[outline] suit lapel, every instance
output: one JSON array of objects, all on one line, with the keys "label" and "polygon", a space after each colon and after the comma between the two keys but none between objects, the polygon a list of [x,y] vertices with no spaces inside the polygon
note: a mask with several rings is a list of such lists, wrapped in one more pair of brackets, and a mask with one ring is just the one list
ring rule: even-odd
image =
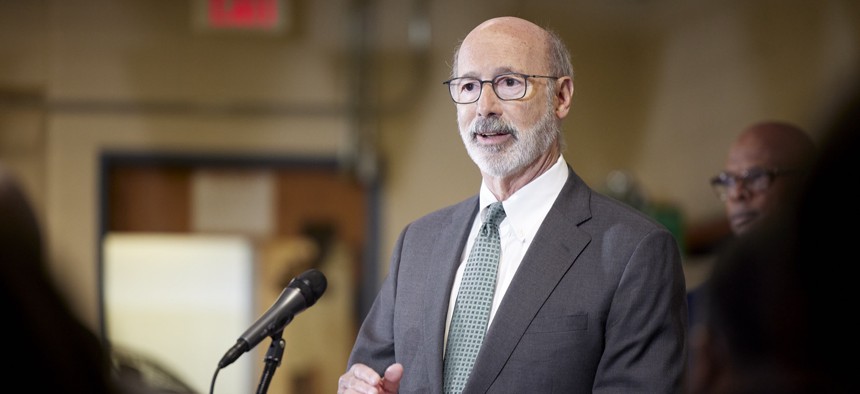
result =
[{"label": "suit lapel", "polygon": [[443,348],[448,306],[454,279],[473,220],[478,211],[478,197],[473,197],[455,206],[447,223],[440,228],[431,254],[425,263],[434,268],[427,270],[428,276],[425,281],[427,289],[424,306],[425,343],[429,350],[425,353],[428,358],[426,362],[430,381],[434,387],[433,392],[441,392],[443,379]]},{"label": "suit lapel", "polygon": [[578,225],[590,217],[588,204],[590,191],[581,180],[570,170],[569,178],[536,235],[513,279],[486,336],[465,392],[486,392],[501,371],[522,336],[542,305],[581,252],[590,241],[590,236],[578,229]]}]

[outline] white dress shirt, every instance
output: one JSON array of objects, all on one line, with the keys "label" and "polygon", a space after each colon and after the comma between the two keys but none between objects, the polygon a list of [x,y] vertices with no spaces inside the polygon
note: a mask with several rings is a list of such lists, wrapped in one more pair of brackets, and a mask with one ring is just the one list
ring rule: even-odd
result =
[{"label": "white dress shirt", "polygon": [[[488,324],[491,324],[497,310],[523,258],[540,226],[568,178],[569,173],[564,157],[560,155],[556,163],[544,173],[517,191],[502,203],[507,217],[499,225],[501,252],[494,298]],[[449,302],[446,324],[445,343],[446,343],[451,320],[466,261],[485,217],[488,205],[498,201],[486,185],[482,181],[479,197],[480,211],[473,223],[455,278]]]}]

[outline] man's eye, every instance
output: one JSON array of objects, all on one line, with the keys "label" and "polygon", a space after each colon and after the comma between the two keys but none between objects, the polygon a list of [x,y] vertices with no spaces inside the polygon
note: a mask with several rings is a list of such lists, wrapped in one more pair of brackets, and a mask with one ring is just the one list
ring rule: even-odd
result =
[{"label": "man's eye", "polygon": [[497,85],[499,86],[506,87],[515,87],[520,85],[521,83],[518,79],[511,77],[504,77],[497,81]]},{"label": "man's eye", "polygon": [[468,92],[475,90],[475,85],[477,85],[473,82],[469,82],[461,84],[461,91]]},{"label": "man's eye", "polygon": [[767,175],[765,171],[759,170],[750,170],[743,178],[746,180],[750,181],[754,181],[758,179],[760,179]]}]

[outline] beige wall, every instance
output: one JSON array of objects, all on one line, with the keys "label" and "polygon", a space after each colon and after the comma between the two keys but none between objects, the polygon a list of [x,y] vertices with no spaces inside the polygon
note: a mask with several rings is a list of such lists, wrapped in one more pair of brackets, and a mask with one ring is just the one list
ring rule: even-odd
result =
[{"label": "beige wall", "polygon": [[[652,200],[677,204],[689,225],[721,215],[721,207],[707,186],[707,178],[721,168],[726,147],[744,125],[763,118],[783,118],[807,128],[816,136],[845,79],[860,66],[860,6],[853,0],[803,1],[799,0],[703,1],[680,7],[661,1],[509,1],[387,1],[369,2],[366,73],[359,72],[354,56],[361,43],[350,1],[300,1],[293,4],[293,24],[288,32],[275,36],[196,33],[191,25],[191,2],[171,0],[38,0],[0,2],[0,90],[6,98],[0,102],[0,159],[9,162],[23,177],[45,220],[57,279],[87,322],[95,328],[99,321],[97,291],[98,160],[101,151],[117,149],[157,152],[182,150],[232,153],[339,156],[353,147],[351,133],[358,130],[377,151],[382,182],[380,259],[381,273],[398,232],[411,219],[477,192],[480,180],[456,133],[454,108],[443,86],[453,45],[476,24],[490,16],[519,15],[553,27],[570,43],[576,72],[573,110],[565,124],[568,147],[565,156],[593,187],[602,189],[605,176],[614,169],[627,169],[637,177]],[[424,45],[409,42],[409,23],[414,11],[425,9],[432,39]],[[348,110],[353,102],[371,109],[358,115]],[[359,97],[352,88],[357,81],[365,84]]]}]

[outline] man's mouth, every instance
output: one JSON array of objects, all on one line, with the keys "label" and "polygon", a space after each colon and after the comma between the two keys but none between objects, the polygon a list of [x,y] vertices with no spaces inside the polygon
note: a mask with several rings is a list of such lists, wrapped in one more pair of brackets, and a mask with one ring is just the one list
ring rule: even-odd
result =
[{"label": "man's mouth", "polygon": [[507,135],[511,133],[509,133],[504,131],[481,131],[483,132],[479,132],[475,133],[475,136],[481,138],[490,138]]},{"label": "man's mouth", "polygon": [[758,216],[757,212],[751,211],[745,211],[730,215],[730,219],[734,226],[741,226],[741,227],[749,225],[749,223],[753,222]]}]

